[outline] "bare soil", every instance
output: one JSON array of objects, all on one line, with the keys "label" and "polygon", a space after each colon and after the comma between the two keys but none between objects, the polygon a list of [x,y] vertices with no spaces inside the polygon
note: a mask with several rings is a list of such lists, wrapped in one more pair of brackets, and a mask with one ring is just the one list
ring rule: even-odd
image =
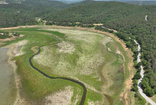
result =
[{"label": "bare soil", "polygon": [[34,25],[30,26],[24,26],[12,27],[4,28],[0,28],[0,30],[12,29],[25,28],[32,28],[30,27],[34,28],[32,27],[38,27],[38,25]]},{"label": "bare soil", "polygon": [[9,49],[9,50],[7,54],[9,55],[9,60],[8,61],[12,66],[14,69],[14,73],[15,77],[14,75],[15,79],[15,83],[17,91],[16,98],[16,99],[13,105],[28,105],[26,101],[20,96],[20,89],[21,85],[20,78],[16,71],[17,69],[17,67],[14,60],[13,62],[12,59],[15,55],[13,52],[15,50],[16,44],[7,46]]},{"label": "bare soil", "polygon": [[155,95],[151,98],[155,103],[156,101],[156,95]]},{"label": "bare soil", "polygon": [[31,49],[35,55],[38,51],[38,47],[40,46],[35,46],[31,48]]},{"label": "bare soil", "polygon": [[54,94],[50,95],[45,98],[45,105],[70,105],[71,104],[71,100],[73,93],[72,89],[70,88],[72,87],[66,87],[65,90],[60,90],[62,91],[57,92]]}]

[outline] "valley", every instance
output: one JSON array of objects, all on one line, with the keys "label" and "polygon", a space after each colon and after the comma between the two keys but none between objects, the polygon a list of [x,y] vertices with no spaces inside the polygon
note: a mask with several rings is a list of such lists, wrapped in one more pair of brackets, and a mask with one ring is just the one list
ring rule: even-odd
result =
[{"label": "valley", "polygon": [[155,105],[156,101],[156,30],[156,10],[155,1],[140,1],[128,0],[123,1],[119,0],[114,1],[96,0],[76,0],[72,1],[60,0],[0,0],[0,73],[1,71],[0,80],[0,103],[3,105],[70,105],[150,105]]},{"label": "valley", "polygon": [[[78,81],[85,85],[86,89],[87,89],[84,104],[96,104],[94,105],[107,103],[112,105],[115,103],[121,104],[120,95],[122,91],[121,86],[125,87],[124,86],[124,82],[129,74],[128,65],[129,61],[125,51],[120,43],[115,40],[112,36],[98,32],[95,30],[87,28],[80,28],[49,26],[39,26],[31,28],[23,28],[2,30],[5,31],[15,31],[20,33],[24,35],[24,37],[12,41],[6,42],[6,44],[17,43],[23,43],[22,40],[24,40],[26,44],[21,45],[20,50],[21,54],[16,55],[13,60],[16,60],[17,69],[17,73],[20,77],[20,96],[24,100],[25,104],[38,104],[38,102],[49,104],[53,102],[50,97],[55,97],[55,104],[62,103],[60,102],[71,104],[80,104],[82,96],[84,91],[81,86],[70,81],[61,79],[62,78],[67,78]],[[58,96],[67,98],[67,101],[62,98],[56,97],[55,94],[58,94]],[[48,76],[59,79],[50,79],[46,77]],[[38,49],[40,45],[41,52],[39,54]],[[65,94],[67,91],[70,97]],[[31,58],[31,63],[29,63],[29,58]],[[37,68],[39,71],[34,70]],[[31,68],[30,64],[33,65]]]}]

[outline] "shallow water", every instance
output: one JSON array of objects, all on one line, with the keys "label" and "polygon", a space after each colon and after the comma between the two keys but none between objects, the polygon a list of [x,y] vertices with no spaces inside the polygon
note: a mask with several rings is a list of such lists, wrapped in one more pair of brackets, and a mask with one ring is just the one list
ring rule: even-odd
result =
[{"label": "shallow water", "polygon": [[14,79],[14,75],[13,68],[8,62],[8,58],[7,51],[10,49],[6,48],[0,48],[0,105],[9,105],[13,104],[13,101],[15,96],[14,92],[15,90]]}]

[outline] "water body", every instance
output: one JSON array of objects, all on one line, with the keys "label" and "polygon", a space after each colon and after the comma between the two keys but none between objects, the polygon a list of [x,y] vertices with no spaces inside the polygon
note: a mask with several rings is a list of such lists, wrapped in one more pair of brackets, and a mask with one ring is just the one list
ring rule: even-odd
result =
[{"label": "water body", "polygon": [[14,75],[13,68],[8,62],[8,58],[9,58],[7,54],[7,53],[9,49],[10,48],[0,48],[0,105],[12,105],[15,98],[15,90],[14,79]]},{"label": "water body", "polygon": [[[145,95],[147,94],[144,94],[142,89],[141,88],[140,84],[144,76],[144,72],[142,64],[140,67],[141,69],[140,73],[141,77],[138,81],[138,85],[137,88],[138,86],[138,90],[142,97],[148,102],[153,105],[156,105],[156,103],[153,101],[147,96]],[[135,40],[133,41],[137,44],[138,48],[138,51],[139,53],[137,57],[137,63],[141,62],[141,55],[140,50],[141,52],[141,47],[137,41]]]}]

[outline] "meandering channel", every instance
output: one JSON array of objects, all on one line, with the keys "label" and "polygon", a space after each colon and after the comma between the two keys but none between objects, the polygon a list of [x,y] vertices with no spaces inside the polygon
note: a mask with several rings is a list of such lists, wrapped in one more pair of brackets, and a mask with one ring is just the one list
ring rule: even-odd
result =
[{"label": "meandering channel", "polygon": [[[43,72],[33,65],[32,61],[33,57],[39,54],[41,50],[39,46],[38,51],[38,52],[30,57],[29,60],[29,62],[32,68],[33,68],[46,77],[52,79],[61,79],[73,82],[80,85],[81,87],[82,85],[83,90],[83,94],[79,105],[84,105],[86,97],[87,92],[87,88],[86,87],[83,83],[78,81],[79,80],[70,79],[72,78],[60,77],[54,77],[50,76],[47,74]],[[59,44],[60,42],[60,41],[57,37],[53,36],[58,42]]]},{"label": "meandering channel", "polygon": [[[138,87],[137,85],[138,89],[138,90],[142,97],[148,102],[153,105],[156,105],[156,103],[153,101],[147,96],[146,95],[145,93],[144,95],[142,88],[141,90],[141,85],[140,84],[144,76],[144,72],[142,64],[140,67],[141,69],[140,73],[141,77],[138,81]],[[141,55],[140,50],[141,52],[141,47],[137,41],[135,40],[133,41],[137,44],[138,48],[138,51],[139,53],[137,57],[137,63],[141,62]]]}]

